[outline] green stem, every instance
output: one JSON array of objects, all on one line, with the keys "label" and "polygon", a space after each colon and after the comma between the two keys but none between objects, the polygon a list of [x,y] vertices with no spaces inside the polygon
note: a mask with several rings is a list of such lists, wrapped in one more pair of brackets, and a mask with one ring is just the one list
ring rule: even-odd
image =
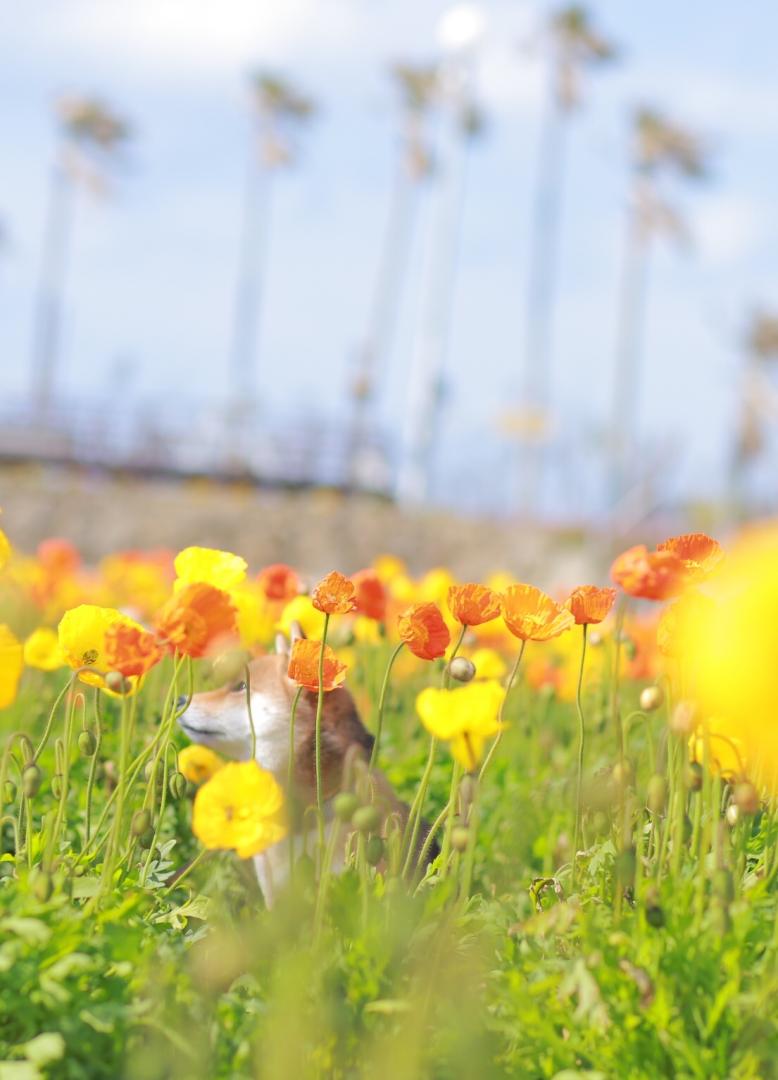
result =
[{"label": "green stem", "polygon": [[251,699],[251,685],[249,664],[244,665],[244,676],[246,692],[246,703],[251,735],[250,754],[250,761],[256,760],[256,731],[253,717]]},{"label": "green stem", "polygon": [[324,665],[326,641],[330,617],[329,613],[325,613],[318,667],[318,691],[315,721],[315,770],[319,849],[318,858],[324,858],[324,813],[321,765],[321,725],[324,697]]},{"label": "green stem", "polygon": [[582,703],[582,690],[587,644],[588,626],[585,622],[582,626],[582,646],[576,696],[576,703],[579,726],[576,784],[576,797],[574,839],[572,857],[572,872],[571,879],[573,889],[576,881],[577,858],[581,835],[583,771],[585,740],[585,721]]},{"label": "green stem", "polygon": [[526,640],[522,640],[518,655],[510,674],[505,688],[505,692],[499,710],[497,719],[500,727],[485,758],[478,775],[478,783],[480,784],[487,769],[494,755],[502,736],[502,722],[504,707],[510,692],[513,686],[520,667],[526,646]]},{"label": "green stem", "polygon": [[295,849],[293,813],[295,809],[294,800],[295,785],[294,781],[295,767],[295,724],[298,705],[303,688],[298,685],[293,699],[290,716],[287,780],[287,802],[289,818],[288,826],[289,858],[289,879],[292,884],[294,876],[294,867]]},{"label": "green stem", "polygon": [[181,873],[171,885],[165,887],[162,891],[162,895],[166,896],[174,889],[178,887],[181,883],[195,868],[206,856],[213,853],[211,849],[203,848],[192,861]]},{"label": "green stem", "polygon": [[393,666],[400,652],[404,646],[404,642],[400,642],[396,647],[392,653],[387,666],[382,683],[378,705],[376,730],[370,758],[369,766],[371,769],[377,764],[383,721],[385,703],[390,676]]},{"label": "green stem", "polygon": [[448,874],[448,866],[451,847],[451,837],[456,814],[460,780],[463,771],[460,763],[456,759],[453,766],[450,793],[448,803],[448,811],[441,855],[441,880],[446,878]]},{"label": "green stem", "polygon": [[418,836],[424,800],[426,795],[432,770],[434,763],[437,741],[433,735],[430,740],[427,763],[409,813],[404,832],[402,849],[405,853],[403,868],[403,878],[407,875],[411,864]]}]

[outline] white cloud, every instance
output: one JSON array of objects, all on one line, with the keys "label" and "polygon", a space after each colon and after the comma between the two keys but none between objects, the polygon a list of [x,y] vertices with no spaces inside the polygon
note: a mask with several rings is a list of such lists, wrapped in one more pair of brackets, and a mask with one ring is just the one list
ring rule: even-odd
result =
[{"label": "white cloud", "polygon": [[710,263],[721,266],[737,262],[752,254],[762,231],[759,212],[753,203],[735,196],[713,196],[701,200],[692,212],[692,234],[696,246],[704,258]]}]

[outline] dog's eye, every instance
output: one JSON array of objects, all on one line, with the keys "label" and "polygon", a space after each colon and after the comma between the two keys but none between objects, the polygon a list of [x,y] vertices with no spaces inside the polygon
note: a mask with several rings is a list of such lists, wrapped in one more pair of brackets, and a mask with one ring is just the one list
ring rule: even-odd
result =
[{"label": "dog's eye", "polygon": [[245,681],[239,681],[231,686],[230,691],[234,693],[245,692],[247,685]]}]

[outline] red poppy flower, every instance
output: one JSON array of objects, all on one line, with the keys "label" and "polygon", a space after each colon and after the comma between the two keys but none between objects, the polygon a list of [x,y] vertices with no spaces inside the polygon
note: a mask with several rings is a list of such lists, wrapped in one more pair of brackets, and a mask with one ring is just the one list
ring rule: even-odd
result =
[{"label": "red poppy flower", "polygon": [[287,602],[295,598],[300,592],[300,581],[296,572],[286,564],[278,563],[267,566],[258,574],[258,582],[266,597],[270,600]]},{"label": "red poppy flower", "polygon": [[356,604],[356,591],[354,585],[348,578],[336,571],[332,571],[321,580],[312,592],[311,598],[314,608],[326,614],[344,614],[354,611]]},{"label": "red poppy flower", "polygon": [[[297,639],[292,646],[287,673],[289,678],[309,691],[317,693],[319,688],[319,672],[321,645],[319,641],[307,639]],[[338,688],[344,681],[347,668],[345,664],[338,660],[333,650],[325,644],[323,670],[323,692],[329,692]]]},{"label": "red poppy flower", "polygon": [[443,656],[450,642],[450,632],[437,605],[430,602],[413,604],[398,618],[398,630],[400,638],[408,647],[412,653],[421,659],[432,660]]},{"label": "red poppy flower", "polygon": [[469,583],[461,585],[451,585],[448,591],[448,606],[454,617],[464,626],[476,626],[494,619],[500,615],[500,596],[490,588],[481,584]]},{"label": "red poppy flower", "polygon": [[356,591],[356,612],[377,621],[382,621],[385,617],[387,601],[387,593],[384,585],[374,569],[364,569],[353,575],[352,582]]},{"label": "red poppy flower", "polygon": [[608,587],[602,588],[590,585],[584,585],[574,589],[564,606],[572,613],[577,624],[581,625],[601,623],[612,608],[616,595],[616,589]]}]

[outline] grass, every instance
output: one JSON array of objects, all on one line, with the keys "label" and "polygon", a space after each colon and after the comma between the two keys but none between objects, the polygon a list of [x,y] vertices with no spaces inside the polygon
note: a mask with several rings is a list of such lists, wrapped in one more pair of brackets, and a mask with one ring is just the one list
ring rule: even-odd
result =
[{"label": "grass", "polygon": [[[622,685],[620,715],[631,718],[621,767],[610,683],[585,678],[582,702],[587,726],[582,849],[574,885],[571,872],[578,724],[575,704],[520,682],[505,706],[509,728],[482,784],[470,890],[465,890],[467,853],[454,852],[449,874],[439,865],[415,890],[360,861],[330,882],[321,926],[313,931],[317,892],[312,863],[298,863],[294,889],[266,911],[250,865],[227,853],[208,853],[179,884],[168,885],[168,876],[199,853],[190,828],[192,791],[164,803],[142,768],[127,792],[121,817],[103,815],[120,760],[121,703],[100,694],[102,742],[96,759],[80,753],[76,739],[84,718],[92,726],[98,692],[88,687],[71,713],[66,695],[55,711],[51,737],[40,757],[41,787],[29,800],[11,760],[14,791],[5,791],[0,892],[0,1080],[52,1077],[168,1078],[417,1077],[637,1078],[768,1078],[778,1074],[776,847],[778,820],[767,803],[752,814],[732,811],[734,791],[707,769],[698,791],[687,764],[686,737],[673,734],[666,723],[671,704],[648,714],[639,711],[640,683]],[[393,679],[386,701],[380,763],[402,798],[412,801],[427,758],[428,738],[414,716],[415,693],[440,673],[434,664],[416,676]],[[2,720],[7,745],[21,764],[24,744],[7,736],[20,730],[37,744],[66,675],[33,673]],[[152,744],[173,666],[166,660],[139,696],[127,760]],[[358,646],[351,687],[370,714],[390,646]],[[439,745],[423,813],[433,821],[448,800],[453,763],[443,743]],[[133,835],[131,821],[144,805],[152,808],[157,839]],[[85,852],[87,790],[94,761],[92,830],[99,843]]]}]

